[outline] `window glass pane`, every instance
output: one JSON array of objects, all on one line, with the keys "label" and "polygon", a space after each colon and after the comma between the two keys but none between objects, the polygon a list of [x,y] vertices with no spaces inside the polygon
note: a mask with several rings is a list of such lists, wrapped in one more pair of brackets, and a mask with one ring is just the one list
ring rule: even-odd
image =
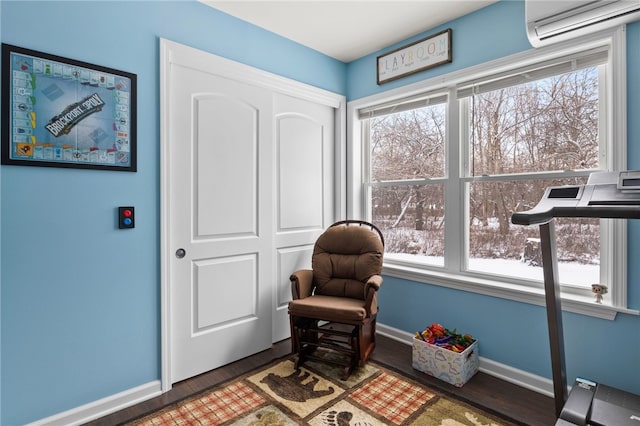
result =
[{"label": "window glass pane", "polygon": [[371,189],[371,213],[372,221],[383,233],[385,240],[385,260],[402,260],[440,266],[444,265],[444,193],[442,184],[430,184],[426,185],[396,186],[379,186]]},{"label": "window glass pane", "polygon": [[[572,178],[559,180],[546,180],[534,179],[523,181],[491,182],[475,182],[469,184],[469,233],[468,237],[469,255],[468,270],[543,281],[543,276],[539,244],[539,227],[535,225],[530,226],[514,225],[509,221],[513,212],[529,210],[537,204],[548,186],[571,185],[585,184],[588,178]],[[559,280],[562,284],[586,288],[600,281],[600,228],[598,219],[572,218],[556,218],[555,225]]]},{"label": "window glass pane", "polygon": [[384,181],[443,177],[445,172],[445,103],[369,119],[370,130],[371,176],[371,182],[379,182]]},{"label": "window glass pane", "polygon": [[598,67],[591,67],[586,69],[469,97],[470,149],[472,157],[470,174],[474,176],[534,172],[599,168],[598,109]]}]

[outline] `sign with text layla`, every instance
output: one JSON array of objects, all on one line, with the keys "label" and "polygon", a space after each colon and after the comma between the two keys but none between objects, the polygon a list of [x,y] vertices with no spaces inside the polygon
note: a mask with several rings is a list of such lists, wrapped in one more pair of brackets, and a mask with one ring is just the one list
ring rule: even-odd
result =
[{"label": "sign with text layla", "polygon": [[2,164],[65,167],[127,171],[136,172],[136,75],[129,73],[14,46],[2,44]]},{"label": "sign with text layla", "polygon": [[377,84],[382,84],[412,74],[431,68],[444,63],[449,63],[452,61],[451,48],[451,38],[452,30],[448,29],[439,33],[413,43],[409,45],[377,57]]}]

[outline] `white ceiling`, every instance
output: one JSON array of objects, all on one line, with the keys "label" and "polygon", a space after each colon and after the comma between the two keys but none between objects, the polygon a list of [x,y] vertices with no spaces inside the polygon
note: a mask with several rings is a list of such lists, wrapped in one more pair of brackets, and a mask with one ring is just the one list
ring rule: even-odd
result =
[{"label": "white ceiling", "polygon": [[497,0],[363,0],[290,0],[286,1],[264,0],[199,0],[204,3],[219,10],[323,53],[344,62],[349,62],[379,50],[496,2]]}]

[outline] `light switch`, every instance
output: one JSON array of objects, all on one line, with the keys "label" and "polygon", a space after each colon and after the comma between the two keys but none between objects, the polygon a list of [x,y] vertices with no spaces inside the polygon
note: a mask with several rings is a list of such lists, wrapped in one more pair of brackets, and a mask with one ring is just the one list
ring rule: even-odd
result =
[{"label": "light switch", "polygon": [[135,227],[135,212],[134,207],[118,207],[118,223],[119,229],[130,229]]}]

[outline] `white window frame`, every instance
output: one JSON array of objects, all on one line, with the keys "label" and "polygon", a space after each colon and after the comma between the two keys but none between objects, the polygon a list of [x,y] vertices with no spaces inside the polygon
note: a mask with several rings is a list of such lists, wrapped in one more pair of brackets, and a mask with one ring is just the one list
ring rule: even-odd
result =
[{"label": "white window frame", "polygon": [[[368,218],[369,213],[363,166],[369,164],[368,151],[363,145],[363,132],[359,117],[361,111],[430,93],[447,93],[449,98],[447,114],[447,175],[445,193],[448,200],[454,199],[457,206],[463,205],[462,181],[469,178],[464,176],[464,153],[461,143],[460,102],[456,100],[457,90],[467,82],[537,63],[551,60],[606,45],[610,52],[610,69],[607,73],[606,119],[600,121],[609,125],[601,128],[607,141],[607,167],[611,170],[625,170],[627,146],[626,137],[626,28],[619,27],[554,45],[529,50],[506,57],[350,102],[347,107],[347,127],[349,131],[347,143],[347,218]],[[447,249],[445,253],[445,268],[439,268],[395,262],[385,262],[383,271],[385,275],[543,306],[545,305],[543,288],[519,285],[514,280],[465,271],[463,265],[465,237],[461,226],[465,219],[463,210],[446,208],[446,224],[457,224],[457,226],[445,226],[445,247],[457,247],[461,250]],[[620,312],[636,315],[640,312],[627,307],[627,229],[625,220],[603,220],[601,227],[601,245],[609,249],[601,251],[601,273],[608,274],[612,299],[611,305],[593,303],[593,298],[562,292],[563,310],[611,320]]]}]

